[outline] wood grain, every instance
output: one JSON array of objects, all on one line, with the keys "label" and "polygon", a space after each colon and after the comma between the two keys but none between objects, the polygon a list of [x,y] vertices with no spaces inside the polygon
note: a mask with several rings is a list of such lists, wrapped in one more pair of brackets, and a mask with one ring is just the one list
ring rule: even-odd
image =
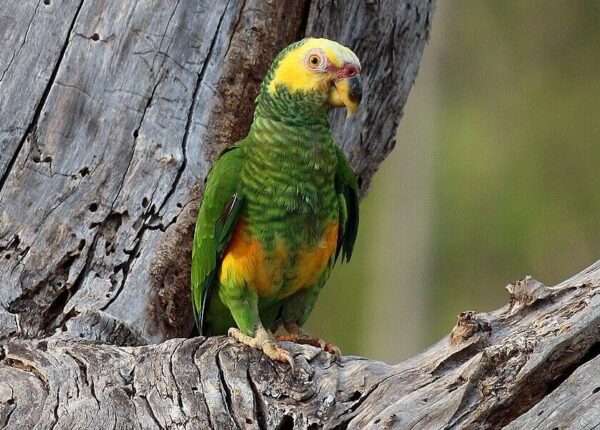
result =
[{"label": "wood grain", "polygon": [[600,426],[598,374],[600,363],[600,262],[552,289],[529,277],[509,286],[510,302],[504,308],[485,314],[463,312],[451,334],[419,355],[395,366],[351,356],[333,362],[328,354],[310,347],[288,346],[296,353],[294,371],[226,338],[190,338],[189,267],[192,233],[205,175],[220,151],[246,134],[259,82],[278,50],[305,35],[334,38],[354,49],[362,60],[365,86],[363,107],[352,121],[344,121],[340,112],[332,117],[334,138],[350,158],[365,193],[380,162],[393,149],[395,130],[416,75],[429,30],[433,4],[428,0],[332,1],[219,1],[164,0],[128,1],[4,0],[0,7],[0,424],[6,429],[117,429],[208,428],[326,429],[547,428],[591,429]]},{"label": "wood grain", "polygon": [[463,313],[455,331],[463,334],[459,337],[449,335],[413,359],[392,366],[358,357],[344,357],[333,363],[330,355],[314,348],[286,345],[295,352],[295,368],[292,372],[287,364],[273,363],[261,354],[224,337],[173,339],[157,345],[129,347],[72,337],[67,331],[42,340],[11,339],[0,346],[0,422],[10,429],[44,428],[221,429],[340,429],[495,429],[500,428],[523,429],[544,428],[592,429],[600,425],[598,373],[600,369],[600,261],[585,272],[551,289],[530,278],[512,285],[509,305],[487,314]]}]

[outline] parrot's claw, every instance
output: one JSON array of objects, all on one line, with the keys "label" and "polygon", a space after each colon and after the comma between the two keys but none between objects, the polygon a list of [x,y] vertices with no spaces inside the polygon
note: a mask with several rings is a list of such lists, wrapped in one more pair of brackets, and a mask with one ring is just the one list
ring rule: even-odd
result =
[{"label": "parrot's claw", "polygon": [[334,360],[341,356],[341,352],[339,348],[331,343],[327,343],[319,338],[310,336],[300,325],[292,321],[283,321],[283,325],[290,335],[286,336],[278,336],[275,338],[279,341],[287,341],[300,344],[310,345],[321,349],[335,357]]},{"label": "parrot's claw", "polygon": [[258,329],[255,337],[247,335],[237,328],[230,328],[228,331],[228,336],[240,342],[253,348],[261,350],[266,356],[272,360],[287,363],[289,363],[292,369],[294,369],[294,362],[292,354],[277,344],[273,336],[263,328]]},{"label": "parrot's claw", "polygon": [[294,362],[293,357],[290,352],[283,348],[279,346],[274,342],[270,342],[263,344],[262,349],[263,353],[272,360],[289,363],[290,367],[294,370]]},{"label": "parrot's claw", "polygon": [[285,341],[300,344],[306,345],[310,345],[322,349],[326,349],[326,344],[323,340],[319,338],[315,338],[307,336],[302,336],[295,334],[290,334],[286,336],[276,336],[276,341]]},{"label": "parrot's claw", "polygon": [[276,339],[278,341],[286,341],[306,345],[310,345],[321,349],[336,357],[341,356],[341,350],[336,346],[330,343],[327,343],[321,339],[308,336],[303,336],[295,334],[291,334],[286,336],[277,336]]},{"label": "parrot's claw", "polygon": [[333,344],[329,343],[327,343],[325,348],[323,349],[334,357],[334,361],[341,357],[341,352],[340,348]]}]

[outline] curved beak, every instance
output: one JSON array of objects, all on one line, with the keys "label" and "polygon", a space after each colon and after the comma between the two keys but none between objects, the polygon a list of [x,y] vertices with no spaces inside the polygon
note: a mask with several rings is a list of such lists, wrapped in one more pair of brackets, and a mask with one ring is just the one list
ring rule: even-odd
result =
[{"label": "curved beak", "polygon": [[350,78],[343,78],[336,80],[331,88],[329,99],[330,104],[337,107],[347,107],[348,117],[352,116],[356,111],[362,99],[362,84],[360,76],[358,75]]}]

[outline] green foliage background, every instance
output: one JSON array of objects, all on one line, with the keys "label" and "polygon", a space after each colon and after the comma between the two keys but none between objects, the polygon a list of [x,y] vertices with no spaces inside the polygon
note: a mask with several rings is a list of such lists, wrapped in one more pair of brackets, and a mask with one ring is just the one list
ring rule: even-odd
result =
[{"label": "green foliage background", "polygon": [[399,129],[397,146],[375,177],[369,194],[362,204],[362,223],[356,252],[351,264],[338,268],[322,294],[308,328],[314,333],[341,346],[343,352],[393,362],[414,354],[449,332],[459,312],[469,309],[486,312],[506,303],[505,285],[528,274],[547,284],[557,283],[600,258],[600,25],[600,1],[505,1],[457,0],[438,4],[422,66]]}]

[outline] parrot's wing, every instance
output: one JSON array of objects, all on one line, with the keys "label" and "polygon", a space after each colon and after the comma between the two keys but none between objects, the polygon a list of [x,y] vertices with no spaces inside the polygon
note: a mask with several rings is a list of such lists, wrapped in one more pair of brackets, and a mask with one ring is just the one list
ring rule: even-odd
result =
[{"label": "parrot's wing", "polygon": [[238,193],[238,185],[243,163],[242,149],[234,145],[222,153],[208,175],[203,198],[197,220],[192,253],[191,281],[192,285],[192,300],[195,318],[200,334],[204,335],[206,314],[211,296],[218,281],[218,268],[234,231],[244,200]]},{"label": "parrot's wing", "polygon": [[336,191],[339,197],[339,224],[338,241],[336,253],[336,261],[340,253],[342,254],[342,260],[347,262],[350,260],[357,235],[359,222],[359,210],[358,187],[356,178],[348,162],[346,157],[340,148],[336,146],[337,158],[337,168],[335,178],[335,183]]}]

